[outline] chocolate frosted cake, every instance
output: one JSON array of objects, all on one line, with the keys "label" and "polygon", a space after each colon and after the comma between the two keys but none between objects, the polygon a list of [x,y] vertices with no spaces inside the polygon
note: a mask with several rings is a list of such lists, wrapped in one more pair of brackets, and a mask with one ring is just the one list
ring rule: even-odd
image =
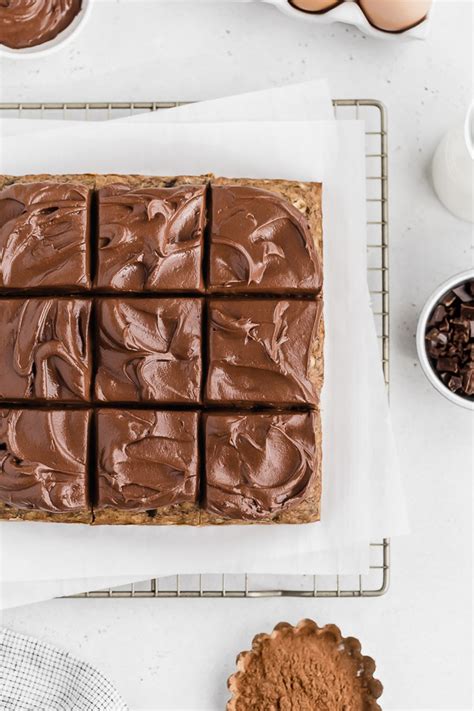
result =
[{"label": "chocolate frosted cake", "polygon": [[98,299],[97,306],[98,339],[97,348],[97,368],[95,380],[95,392],[97,400],[112,402],[153,402],[175,404],[184,403],[199,404],[201,396],[200,389],[202,368],[201,357],[202,302],[198,299],[167,299],[151,298],[119,299]]},{"label": "chocolate frosted cake", "polygon": [[[0,518],[119,523],[212,525],[262,523],[303,523],[318,520],[321,490],[321,432],[319,400],[323,377],[321,185],[285,181],[231,180],[209,176],[163,178],[152,176],[44,175],[0,178],[0,405],[6,413],[0,452]],[[37,440],[36,420],[44,441]]]},{"label": "chocolate frosted cake", "polygon": [[[212,227],[210,235],[210,287],[212,291],[246,292],[267,294],[280,293],[318,293],[322,286],[322,267],[317,246],[321,238],[321,200],[308,199],[307,214],[300,212],[298,199],[292,204],[291,199],[295,197],[295,188],[289,184],[278,186],[278,193],[269,181],[246,181],[245,185],[237,185],[225,179],[217,179],[212,186]],[[304,192],[309,194],[315,190],[314,186],[298,186],[303,193],[300,204],[304,204]]]},{"label": "chocolate frosted cake", "polygon": [[122,291],[183,291],[183,286],[188,289],[202,290],[202,251],[205,216],[205,186],[184,185],[176,187],[130,188],[122,183],[104,187],[98,191],[99,211],[99,245],[96,284],[101,288]]},{"label": "chocolate frosted cake", "polygon": [[303,620],[295,627],[283,622],[278,624],[271,634],[259,634],[253,639],[251,651],[241,653],[237,659],[237,672],[230,678],[228,683],[232,696],[227,705],[227,711],[269,711],[275,709],[293,709],[301,711],[382,711],[376,700],[381,696],[383,688],[381,683],[373,677],[375,662],[369,657],[361,655],[361,646],[357,638],[343,638],[340,631],[335,625],[327,625],[321,628],[312,620]]},{"label": "chocolate frosted cake", "polygon": [[0,289],[16,290],[35,289],[54,289],[68,292],[90,287],[89,241],[90,191],[87,186],[76,183],[60,183],[45,181],[35,183],[15,182],[3,188],[0,193]]},{"label": "chocolate frosted cake", "polygon": [[239,413],[208,414],[204,416],[206,474],[202,523],[215,524],[231,521],[252,521],[295,522],[298,517],[303,521],[317,520],[319,516],[320,478],[314,474],[319,472],[321,442],[316,439],[320,428],[316,412],[291,412],[245,414]]},{"label": "chocolate frosted cake", "polygon": [[206,393],[206,402],[213,405],[261,405],[286,407],[296,405],[314,405],[318,404],[319,386],[315,372],[316,359],[312,352],[316,339],[322,312],[322,301],[257,299],[210,301],[209,310],[208,374]]},{"label": "chocolate frosted cake", "polygon": [[0,299],[0,398],[7,400],[25,400],[88,401],[90,396],[91,372],[91,361],[90,344],[88,336],[91,305],[90,301],[84,299],[48,298]]},{"label": "chocolate frosted cake", "polygon": [[97,436],[98,488],[95,511],[95,523],[153,523],[159,511],[160,524],[181,523],[184,516],[187,523],[199,523],[198,494],[199,490],[198,415],[194,412],[135,410],[99,410],[97,417]]},{"label": "chocolate frosted cake", "polygon": [[0,518],[26,520],[47,520],[88,523],[92,520],[87,472],[88,464],[88,430],[90,418],[90,410],[69,410],[5,409],[0,411]]}]

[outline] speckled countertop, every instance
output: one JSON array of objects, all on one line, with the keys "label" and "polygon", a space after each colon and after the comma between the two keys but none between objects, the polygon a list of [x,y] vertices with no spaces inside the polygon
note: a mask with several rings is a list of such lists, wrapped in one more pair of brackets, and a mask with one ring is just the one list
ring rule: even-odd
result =
[{"label": "speckled countertop", "polygon": [[361,637],[365,651],[377,659],[379,676],[384,683],[383,709],[469,709],[470,695],[472,431],[470,413],[446,402],[429,386],[417,362],[414,337],[417,317],[427,296],[445,278],[473,264],[471,226],[455,219],[437,202],[428,180],[429,161],[438,140],[450,124],[461,120],[472,92],[472,3],[438,0],[428,41],[396,43],[370,40],[346,26],[310,26],[291,20],[269,6],[193,3],[97,2],[89,23],[77,40],[52,56],[32,61],[2,60],[0,97],[4,101],[169,100],[208,98],[328,75],[336,98],[377,98],[387,103],[390,125],[392,368],[392,409],[406,483],[413,533],[409,538],[393,542],[393,582],[388,596],[371,600],[233,600],[54,601],[4,613],[2,623],[69,649],[102,669],[115,682],[133,709],[223,709],[227,695],[224,681],[234,668],[234,657],[258,631],[269,631],[277,621],[313,617],[320,623],[337,622],[345,633]]}]

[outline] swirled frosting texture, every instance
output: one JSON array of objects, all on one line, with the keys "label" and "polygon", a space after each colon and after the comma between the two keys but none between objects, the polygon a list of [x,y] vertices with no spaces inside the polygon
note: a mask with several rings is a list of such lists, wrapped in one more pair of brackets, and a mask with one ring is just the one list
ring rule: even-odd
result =
[{"label": "swirled frosting texture", "polygon": [[30,47],[42,44],[52,39],[69,26],[81,9],[82,0],[0,0],[0,43],[15,49]]},{"label": "swirled frosting texture", "polygon": [[42,182],[36,183],[15,183],[0,190],[0,288],[8,289],[40,288],[83,289],[90,287],[89,272],[89,249],[88,240],[90,191],[86,186],[64,183]]},{"label": "swirled frosting texture", "polygon": [[201,319],[202,305],[199,299],[151,299],[102,299],[99,303],[98,317],[99,329],[98,369],[95,384],[96,398],[101,401],[129,402],[148,401],[168,403],[200,402],[201,362]]},{"label": "swirled frosting texture", "polygon": [[49,298],[35,298],[26,300],[20,299],[0,300],[0,397],[6,399],[41,399],[61,401],[89,400],[91,373],[89,335],[90,301],[83,299]]},{"label": "swirled frosting texture", "polygon": [[315,474],[316,464],[315,424],[313,413],[296,413],[292,414],[214,414],[205,416],[206,486],[206,510],[225,518],[255,521],[266,519],[303,501]]},{"label": "swirled frosting texture", "polygon": [[290,405],[316,405],[318,401],[317,389],[311,377],[312,361],[312,348],[321,315],[322,304],[318,301],[268,299],[264,300],[213,300],[210,304],[209,327],[209,365],[205,399],[210,403],[232,404]]},{"label": "swirled frosting texture", "polygon": [[192,412],[163,412],[146,410],[99,410],[98,418],[98,508],[112,507],[121,510],[140,512],[152,510],[171,505],[197,501],[199,485],[197,433],[198,415]]},{"label": "swirled frosting texture", "polygon": [[160,290],[185,291],[202,289],[201,259],[205,213],[205,186],[188,185],[171,188],[147,188],[132,190],[126,185],[116,184],[102,188],[99,192],[99,245],[97,287],[126,291],[153,291]]},{"label": "swirled frosting texture", "polygon": [[87,432],[90,413],[86,411],[30,410],[0,410],[0,501],[10,506],[21,509],[31,509],[54,513],[82,511],[87,508],[87,488],[86,477],[87,455]]},{"label": "swirled frosting texture", "polygon": [[212,187],[212,217],[210,267],[210,286],[215,291],[224,290],[273,293],[285,291],[318,292],[322,285],[322,270],[308,222],[305,216],[287,200],[275,193],[254,187],[225,185]]}]

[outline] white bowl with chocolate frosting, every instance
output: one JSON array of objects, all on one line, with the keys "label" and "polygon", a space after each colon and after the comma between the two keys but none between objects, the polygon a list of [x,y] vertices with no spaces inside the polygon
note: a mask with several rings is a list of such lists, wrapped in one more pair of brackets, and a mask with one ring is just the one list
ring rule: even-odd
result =
[{"label": "white bowl with chocolate frosting", "polygon": [[78,31],[83,28],[89,16],[93,0],[64,0],[58,3],[51,0],[5,0],[0,5],[0,56],[15,58],[23,58],[43,56],[63,46],[77,35]]}]

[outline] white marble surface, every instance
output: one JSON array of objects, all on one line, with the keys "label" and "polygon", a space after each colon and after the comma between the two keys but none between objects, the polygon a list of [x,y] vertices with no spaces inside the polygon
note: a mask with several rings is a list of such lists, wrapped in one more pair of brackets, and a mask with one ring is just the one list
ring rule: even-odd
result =
[{"label": "white marble surface", "polygon": [[98,666],[114,680],[133,709],[223,709],[226,696],[225,682],[238,651],[247,648],[254,633],[269,629],[282,618],[294,622],[304,617],[340,624],[345,633],[361,637],[365,652],[377,658],[379,675],[385,685],[383,709],[471,709],[470,662],[472,538],[472,420],[469,413],[443,400],[426,381],[417,362],[414,338],[417,316],[428,294],[445,278],[472,265],[472,230],[445,211],[433,194],[427,175],[430,156],[443,132],[462,117],[472,92],[472,6],[470,2],[438,0],[428,42],[397,43],[368,40],[355,30],[343,26],[315,27],[292,21],[270,7],[253,5],[141,2],[98,2],[88,25],[74,44],[49,57],[32,61],[1,61],[1,95],[2,101],[170,100],[206,98],[326,75],[331,79],[334,97],[371,97],[383,100],[389,109],[390,135],[392,342],[392,410],[404,468],[413,533],[409,538],[393,542],[393,582],[388,596],[374,600],[114,601],[55,601],[3,613],[3,624],[67,648]]}]

